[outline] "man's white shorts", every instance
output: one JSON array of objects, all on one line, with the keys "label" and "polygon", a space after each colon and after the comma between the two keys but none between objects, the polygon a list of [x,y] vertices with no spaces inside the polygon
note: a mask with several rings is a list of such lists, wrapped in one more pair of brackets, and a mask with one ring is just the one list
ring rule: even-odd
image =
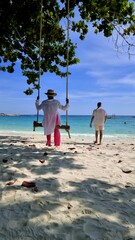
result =
[{"label": "man's white shorts", "polygon": [[104,130],[104,125],[99,125],[95,124],[95,130],[97,131]]}]

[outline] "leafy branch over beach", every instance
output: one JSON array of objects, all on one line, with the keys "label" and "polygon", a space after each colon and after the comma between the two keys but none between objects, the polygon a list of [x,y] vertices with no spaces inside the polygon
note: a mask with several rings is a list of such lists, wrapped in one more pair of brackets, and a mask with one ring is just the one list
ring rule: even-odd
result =
[{"label": "leafy branch over beach", "polygon": [[[47,0],[43,0],[43,13],[40,12],[41,6],[40,1],[30,0],[8,0],[6,1],[1,1],[0,10],[0,27],[1,31],[0,38],[1,45],[0,46],[0,64],[1,62],[0,70],[10,72],[8,73],[13,73],[17,62],[19,61],[22,73],[26,78],[27,83],[29,87],[25,92],[27,95],[31,95],[35,89],[39,89],[39,85],[38,81],[39,71],[40,39],[39,40],[40,20],[42,16],[41,59],[41,76],[46,72],[54,73],[61,77],[66,77],[67,74],[66,69],[67,56],[66,52],[67,44],[66,31],[67,27],[65,22],[67,18],[67,2],[64,0],[59,1],[55,0],[51,1]],[[130,55],[131,48],[134,47],[135,24],[134,1],[122,0],[116,1],[118,0],[101,0],[103,1],[96,0],[92,1],[90,0],[85,1],[75,0],[71,0],[69,8],[70,28],[70,32],[78,33],[78,37],[82,40],[84,40],[87,33],[93,30],[97,34],[101,32],[103,33],[105,37],[115,36],[115,45],[118,50],[119,46],[119,37],[122,38],[121,44],[124,49],[125,47]],[[76,50],[77,46],[70,36],[68,46],[69,44],[69,59],[68,64],[70,65],[79,63],[79,60],[76,56]]]}]

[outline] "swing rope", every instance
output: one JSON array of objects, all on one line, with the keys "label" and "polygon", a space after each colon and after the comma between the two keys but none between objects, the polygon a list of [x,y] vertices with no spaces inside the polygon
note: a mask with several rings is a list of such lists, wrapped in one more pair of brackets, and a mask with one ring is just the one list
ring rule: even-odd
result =
[{"label": "swing rope", "polygon": [[[69,81],[68,77],[69,73],[68,75],[69,61],[69,31],[70,27],[69,12],[69,0],[67,0],[67,57],[66,61],[67,59],[66,70],[66,74],[67,72],[66,79],[66,99],[68,99],[68,79]],[[66,126],[68,126],[68,110],[66,110]]]},{"label": "swing rope", "polygon": [[[42,46],[42,23],[43,25],[42,21],[43,9],[43,0],[41,0],[41,4],[40,15],[40,29],[39,36],[40,34],[39,43],[39,71],[38,84],[39,88],[38,89],[38,96],[37,98],[39,101],[40,97],[40,85],[41,71],[41,60]],[[37,123],[38,121],[39,115],[39,111],[37,109]]]},{"label": "swing rope", "polygon": [[[40,31],[39,48],[39,70],[38,85],[39,85],[38,92],[38,96],[37,98],[39,101],[40,97],[40,87],[41,71],[41,61],[42,45],[42,32],[43,18],[42,20],[43,16],[43,0],[41,0],[40,18]],[[66,74],[67,72],[66,77],[66,99],[68,99],[68,77],[69,73],[68,75],[69,59],[69,31],[70,27],[69,12],[69,0],[67,0],[67,49],[66,66]],[[66,126],[62,125],[57,128],[64,129],[68,132],[69,139],[70,137],[70,131],[69,133],[70,126],[68,126],[68,110],[66,110]],[[38,127],[42,127],[42,123],[40,123],[38,122],[39,118],[39,112],[37,109],[37,121],[34,121],[33,126],[33,131],[35,131],[35,128]]]}]

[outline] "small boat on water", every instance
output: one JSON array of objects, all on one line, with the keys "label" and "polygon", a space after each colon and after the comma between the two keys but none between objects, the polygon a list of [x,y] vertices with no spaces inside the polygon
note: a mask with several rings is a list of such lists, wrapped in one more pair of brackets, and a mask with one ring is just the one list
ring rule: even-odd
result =
[{"label": "small boat on water", "polygon": [[109,115],[108,118],[108,119],[112,119],[116,118],[116,115],[114,113],[113,115]]}]

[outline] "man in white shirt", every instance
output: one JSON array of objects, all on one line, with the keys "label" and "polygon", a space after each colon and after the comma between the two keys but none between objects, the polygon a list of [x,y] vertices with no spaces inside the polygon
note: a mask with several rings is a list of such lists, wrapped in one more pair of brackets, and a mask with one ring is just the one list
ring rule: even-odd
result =
[{"label": "man in white shirt", "polygon": [[97,109],[96,109],[93,111],[90,123],[90,127],[92,127],[92,123],[94,119],[95,133],[95,142],[93,143],[98,143],[98,132],[100,133],[99,140],[99,145],[101,145],[103,136],[104,125],[107,119],[107,115],[106,111],[102,108],[102,106],[101,102],[98,102],[97,105]]},{"label": "man in white shirt", "polygon": [[59,126],[60,124],[60,116],[58,110],[59,109],[63,110],[67,110],[68,109],[68,105],[69,101],[70,100],[66,99],[66,105],[61,105],[61,103],[57,100],[54,99],[54,96],[58,95],[53,91],[55,90],[49,89],[46,94],[48,98],[49,99],[43,100],[41,104],[39,104],[39,100],[36,100],[36,103],[35,103],[37,110],[41,110],[42,109],[44,114],[42,124],[44,128],[44,135],[46,135],[47,140],[46,144],[47,146],[51,146],[51,134],[54,133],[54,145],[56,146],[60,146],[61,141],[60,132],[60,130],[55,126]]}]

